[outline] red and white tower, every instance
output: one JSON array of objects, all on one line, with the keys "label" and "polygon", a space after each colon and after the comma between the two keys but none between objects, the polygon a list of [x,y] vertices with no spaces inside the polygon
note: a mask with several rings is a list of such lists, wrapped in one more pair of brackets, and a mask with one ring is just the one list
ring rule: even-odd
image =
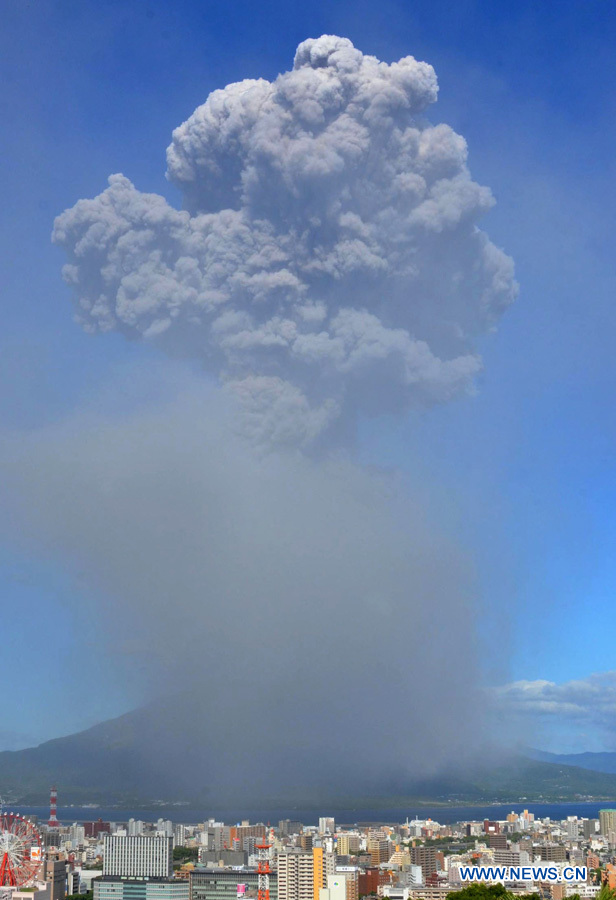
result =
[{"label": "red and white tower", "polygon": [[57,818],[57,790],[55,786],[52,786],[50,794],[50,817],[47,823],[48,827],[58,827],[60,823]]},{"label": "red and white tower", "polygon": [[269,850],[272,845],[266,842],[265,835],[260,843],[255,846],[258,851],[258,866],[257,870],[258,876],[258,900],[270,900],[269,879],[270,871],[270,861]]}]

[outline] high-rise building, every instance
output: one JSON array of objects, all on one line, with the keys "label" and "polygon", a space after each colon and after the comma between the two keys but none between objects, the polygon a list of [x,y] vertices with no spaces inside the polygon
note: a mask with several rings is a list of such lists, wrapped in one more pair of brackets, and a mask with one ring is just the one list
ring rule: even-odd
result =
[{"label": "high-rise building", "polygon": [[63,900],[66,894],[67,874],[67,866],[66,861],[53,858],[49,858],[45,860],[44,869],[44,880],[50,884],[51,888],[51,893],[50,900]]},{"label": "high-rise building", "polygon": [[328,877],[327,887],[319,889],[319,900],[346,900],[346,881],[342,875],[334,875]]},{"label": "high-rise building", "polygon": [[231,838],[231,827],[220,823],[214,823],[207,826],[206,831],[202,833],[202,843],[210,850],[222,850],[231,849],[232,845]]},{"label": "high-rise building", "polygon": [[494,834],[492,833],[488,835],[488,843],[491,848],[498,849],[502,850],[507,848],[507,835],[498,833]]},{"label": "high-rise building", "polygon": [[571,840],[576,840],[579,836],[579,823],[576,817],[568,817],[565,828],[566,826],[567,837]]},{"label": "high-rise building", "polygon": [[110,822],[105,822],[100,818],[94,822],[84,822],[84,830],[86,838],[96,838],[101,834],[110,832]]},{"label": "high-rise building", "polygon": [[318,829],[321,834],[333,834],[335,831],[335,819],[332,817],[320,817],[319,822]]},{"label": "high-rise building", "polygon": [[342,832],[337,835],[336,843],[337,853],[339,856],[344,855],[352,855],[357,853],[360,848],[361,837],[358,833],[352,832]]},{"label": "high-rise building", "polygon": [[128,822],[128,828],[127,826],[128,835],[132,836],[136,835],[140,835],[144,833],[144,822],[141,820],[135,820],[134,818],[130,818]]},{"label": "high-rise building", "polygon": [[609,832],[616,830],[616,809],[603,809],[599,811],[600,833],[605,836],[607,836]]},{"label": "high-rise building", "polygon": [[325,886],[324,879],[325,868],[322,848],[315,848],[309,851],[297,848],[292,848],[285,850],[277,855],[278,888],[278,900],[319,900],[320,889]]},{"label": "high-rise building", "polygon": [[85,830],[83,826],[75,823],[70,826],[68,836],[74,850],[84,845],[85,839]]},{"label": "high-rise building", "polygon": [[105,835],[103,846],[103,876],[114,876],[124,878],[170,878],[173,873],[173,838],[161,836],[127,835]]},{"label": "high-rise building", "polygon": [[247,837],[253,837],[259,840],[264,840],[266,836],[266,826],[262,824],[252,825],[243,822],[241,825],[230,827],[229,832],[229,841],[237,840],[239,848],[242,848],[243,839]]},{"label": "high-rise building", "polygon": [[170,820],[166,820],[159,818],[157,822],[156,830],[158,834],[167,837],[173,837],[173,824]]},{"label": "high-rise building", "polygon": [[[336,878],[344,878],[345,884],[345,900],[358,900],[359,896],[358,883],[358,877],[359,869],[355,866],[337,866],[335,872]],[[328,886],[330,877],[332,876],[328,876]]]},{"label": "high-rise building", "polygon": [[314,847],[312,851],[313,863],[313,900],[320,900],[320,890],[326,886],[326,877],[324,853],[322,847]]},{"label": "high-rise building", "polygon": [[303,830],[303,824],[300,822],[287,819],[279,820],[279,831],[281,836],[287,836],[295,834],[300,834]]},{"label": "high-rise building", "polygon": [[367,848],[371,858],[371,865],[377,866],[388,861],[390,857],[391,846],[389,840],[385,837],[377,838],[376,836],[368,839]]},{"label": "high-rise building", "polygon": [[590,840],[597,832],[599,830],[600,824],[598,819],[588,819],[583,821],[583,835],[586,840]]},{"label": "high-rise building", "polygon": [[254,856],[256,853],[256,847],[259,839],[253,836],[247,836],[243,838],[241,845],[241,850],[246,853],[250,856]]},{"label": "high-rise building", "polygon": [[371,894],[377,894],[380,887],[391,881],[391,877],[386,870],[374,866],[358,872],[358,892],[360,896]]},{"label": "high-rise building", "polygon": [[431,875],[435,874],[438,870],[437,857],[437,852],[434,847],[422,846],[410,848],[409,852],[411,864],[420,866],[422,870],[424,881]]}]

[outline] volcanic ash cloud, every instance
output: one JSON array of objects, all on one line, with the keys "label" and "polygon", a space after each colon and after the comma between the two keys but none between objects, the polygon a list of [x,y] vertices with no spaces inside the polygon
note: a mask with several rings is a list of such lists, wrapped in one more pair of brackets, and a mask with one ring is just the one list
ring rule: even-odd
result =
[{"label": "volcanic ash cloud", "polygon": [[473,341],[492,327],[516,294],[512,261],[476,225],[493,203],[491,192],[473,181],[466,166],[467,143],[446,124],[432,125],[423,115],[438,96],[434,68],[409,56],[389,65],[362,53],[345,38],[324,36],[301,43],[292,69],[273,80],[246,80],[215,91],[175,132],[167,152],[167,176],[183,193],[183,210],[174,209],[161,195],[140,193],[124,175],[111,175],[108,188],[93,200],[82,200],[55,220],[54,239],[69,255],[63,276],[73,286],[78,319],[90,332],[120,331],[128,337],[152,341],[172,355],[197,358],[240,400],[243,427],[256,442],[307,446],[345,431],[358,413],[375,414],[443,402],[470,391],[481,364]]}]

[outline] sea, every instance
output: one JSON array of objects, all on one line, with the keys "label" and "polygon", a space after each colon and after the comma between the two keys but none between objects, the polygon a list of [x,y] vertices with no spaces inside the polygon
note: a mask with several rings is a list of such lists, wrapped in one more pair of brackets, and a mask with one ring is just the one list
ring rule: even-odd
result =
[{"label": "sea", "polygon": [[[106,822],[125,823],[130,818],[152,823],[161,818],[184,824],[194,824],[212,819],[230,824],[246,820],[277,825],[281,819],[290,819],[308,825],[317,825],[320,816],[333,816],[338,825],[358,825],[374,823],[393,824],[415,819],[431,819],[443,825],[461,821],[503,820],[511,812],[520,813],[527,808],[536,818],[558,820],[571,816],[598,818],[599,809],[607,807],[608,802],[581,802],[543,803],[524,802],[475,806],[429,805],[373,809],[360,807],[356,808],[307,809],[299,807],[271,808],[250,808],[232,807],[194,808],[188,805],[158,805],[148,808],[127,808],[90,805],[58,807],[58,819],[63,825],[101,819]],[[49,807],[12,806],[5,804],[4,811],[19,813],[27,817],[36,816],[43,823],[49,818]]]}]

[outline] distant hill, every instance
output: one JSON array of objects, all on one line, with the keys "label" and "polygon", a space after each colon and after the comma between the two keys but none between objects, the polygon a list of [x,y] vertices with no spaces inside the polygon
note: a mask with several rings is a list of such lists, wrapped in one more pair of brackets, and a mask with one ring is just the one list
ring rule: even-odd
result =
[{"label": "distant hill", "polygon": [[[475,765],[465,770],[427,778],[405,774],[370,782],[364,779],[337,780],[334,787],[315,789],[313,774],[291,760],[281,778],[279,760],[269,764],[250,738],[240,747],[232,746],[224,734],[209,728],[207,719],[190,698],[169,698],[72,735],[46,742],[37,747],[0,753],[0,794],[22,803],[41,804],[48,799],[50,784],[57,783],[64,803],[91,802],[125,804],[180,800],[222,805],[240,799],[244,804],[299,803],[315,806],[325,801],[334,806],[368,800],[373,806],[406,803],[452,801],[464,803],[584,799],[616,800],[616,769],[600,771],[568,764],[568,759],[590,758],[607,766],[609,754],[582,754],[571,757],[530,758],[519,755],[504,756],[479,750]],[[322,769],[329,764],[326,758],[317,762]]]},{"label": "distant hill", "polygon": [[533,759],[561,765],[568,765],[603,773],[616,774],[616,752],[584,752],[572,754],[556,754],[534,749],[529,749],[524,751],[525,755]]}]

